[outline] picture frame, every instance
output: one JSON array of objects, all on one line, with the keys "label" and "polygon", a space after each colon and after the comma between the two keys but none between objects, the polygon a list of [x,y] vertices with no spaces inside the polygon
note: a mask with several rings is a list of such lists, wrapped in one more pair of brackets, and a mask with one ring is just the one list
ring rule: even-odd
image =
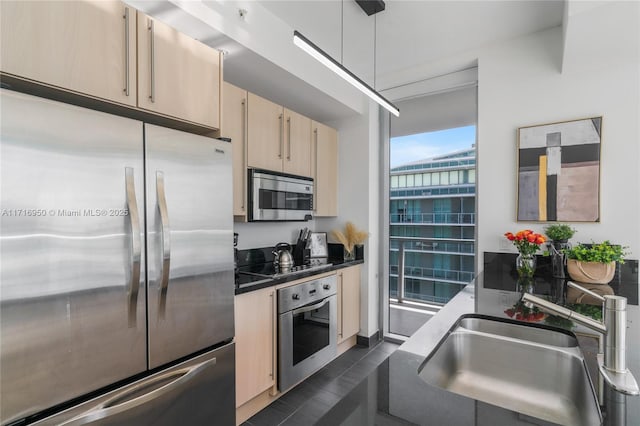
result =
[{"label": "picture frame", "polygon": [[327,232],[311,232],[310,237],[310,243],[309,247],[310,251],[310,258],[324,258],[328,257]]},{"label": "picture frame", "polygon": [[546,124],[520,127],[517,132],[517,190],[516,213],[517,221],[544,222],[600,222],[600,168],[602,125],[602,116]]}]

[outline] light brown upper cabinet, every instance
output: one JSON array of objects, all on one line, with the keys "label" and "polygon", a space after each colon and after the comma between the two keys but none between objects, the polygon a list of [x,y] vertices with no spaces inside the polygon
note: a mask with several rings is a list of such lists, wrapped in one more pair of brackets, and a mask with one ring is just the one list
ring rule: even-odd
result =
[{"label": "light brown upper cabinet", "polygon": [[311,177],[310,155],[311,149],[311,139],[310,135],[311,123],[310,119],[254,94],[248,93],[248,124],[247,165],[250,167]]},{"label": "light brown upper cabinet", "polygon": [[223,84],[223,97],[222,120],[221,135],[232,139],[233,160],[233,212],[234,216],[242,216],[246,218],[246,202],[247,180],[246,160],[247,150],[247,134],[248,116],[247,105],[248,107],[247,91],[225,82]]},{"label": "light brown upper cabinet", "polygon": [[75,92],[130,106],[136,106],[136,10],[118,1],[60,1],[56,2],[10,1],[0,1],[1,28],[0,69],[5,73]]},{"label": "light brown upper cabinet", "polygon": [[181,33],[167,25],[138,11],[138,107],[168,116],[218,129],[220,128],[220,92],[222,79],[221,70],[221,53]]},{"label": "light brown upper cabinet", "polygon": [[220,128],[221,53],[118,1],[79,1],[0,1],[1,31],[0,71],[24,79],[127,106],[140,108],[161,115],[214,129]]},{"label": "light brown upper cabinet", "polygon": [[302,176],[312,177],[311,172],[311,120],[307,117],[285,108],[284,113],[285,122],[284,147],[285,151],[283,161],[283,171],[292,174]]},{"label": "light brown upper cabinet", "polygon": [[315,195],[314,204],[315,216],[337,216],[337,160],[338,151],[337,130],[318,122],[312,121],[312,140],[313,142],[311,163],[314,182]]},{"label": "light brown upper cabinet", "polygon": [[248,127],[247,150],[247,165],[251,167],[275,171],[282,171],[282,161],[284,154],[284,114],[283,107],[259,96],[252,93],[248,93]]}]

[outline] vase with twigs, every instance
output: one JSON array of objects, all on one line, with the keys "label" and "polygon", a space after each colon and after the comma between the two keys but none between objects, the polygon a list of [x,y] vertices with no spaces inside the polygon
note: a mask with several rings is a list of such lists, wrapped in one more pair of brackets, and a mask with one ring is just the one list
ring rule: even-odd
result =
[{"label": "vase with twigs", "polygon": [[344,246],[344,260],[355,260],[355,255],[356,247],[361,246],[368,236],[368,232],[357,229],[352,222],[347,222],[345,226],[345,230],[344,234],[341,230],[333,230],[331,234],[335,239]]}]

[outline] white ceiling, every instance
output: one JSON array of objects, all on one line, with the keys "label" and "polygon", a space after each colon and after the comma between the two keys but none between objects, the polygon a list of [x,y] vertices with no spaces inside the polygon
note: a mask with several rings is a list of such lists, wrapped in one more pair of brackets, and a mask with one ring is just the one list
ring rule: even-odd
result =
[{"label": "white ceiling", "polygon": [[[418,69],[420,80],[436,76],[423,71],[431,63],[469,51],[497,41],[516,37],[561,25],[564,6],[564,0],[508,0],[494,1],[480,0],[460,1],[454,0],[426,1],[386,0],[386,10],[370,17],[365,14],[353,0],[259,0],[261,5],[291,28],[298,30],[360,77],[378,90],[382,90],[412,82]],[[179,30],[216,48],[228,51],[225,61],[225,80],[298,111],[320,121],[327,122],[355,113],[329,96],[200,21],[169,2],[157,0],[125,0],[131,5],[175,27]],[[374,38],[375,42],[375,68],[376,78],[374,83]]]},{"label": "white ceiling", "polygon": [[368,17],[353,0],[318,0],[296,1],[260,0],[261,4],[293,28],[299,30],[316,44],[339,60],[342,43],[344,65],[373,85],[373,71],[374,33],[376,44],[376,88],[380,91],[408,81],[397,81],[394,76],[412,68],[481,47],[495,41],[508,39],[562,25],[564,0],[513,0],[490,1],[484,0],[462,1],[451,0],[429,1],[386,0],[386,10]]}]

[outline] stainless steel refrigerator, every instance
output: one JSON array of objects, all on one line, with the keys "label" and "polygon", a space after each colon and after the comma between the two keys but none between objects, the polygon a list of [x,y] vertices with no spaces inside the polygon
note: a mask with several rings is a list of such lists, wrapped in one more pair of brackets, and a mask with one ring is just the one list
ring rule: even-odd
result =
[{"label": "stainless steel refrigerator", "polygon": [[231,147],[229,143],[2,89],[1,94],[0,187],[0,423],[134,425],[235,424],[234,328],[233,319],[233,249]]}]

